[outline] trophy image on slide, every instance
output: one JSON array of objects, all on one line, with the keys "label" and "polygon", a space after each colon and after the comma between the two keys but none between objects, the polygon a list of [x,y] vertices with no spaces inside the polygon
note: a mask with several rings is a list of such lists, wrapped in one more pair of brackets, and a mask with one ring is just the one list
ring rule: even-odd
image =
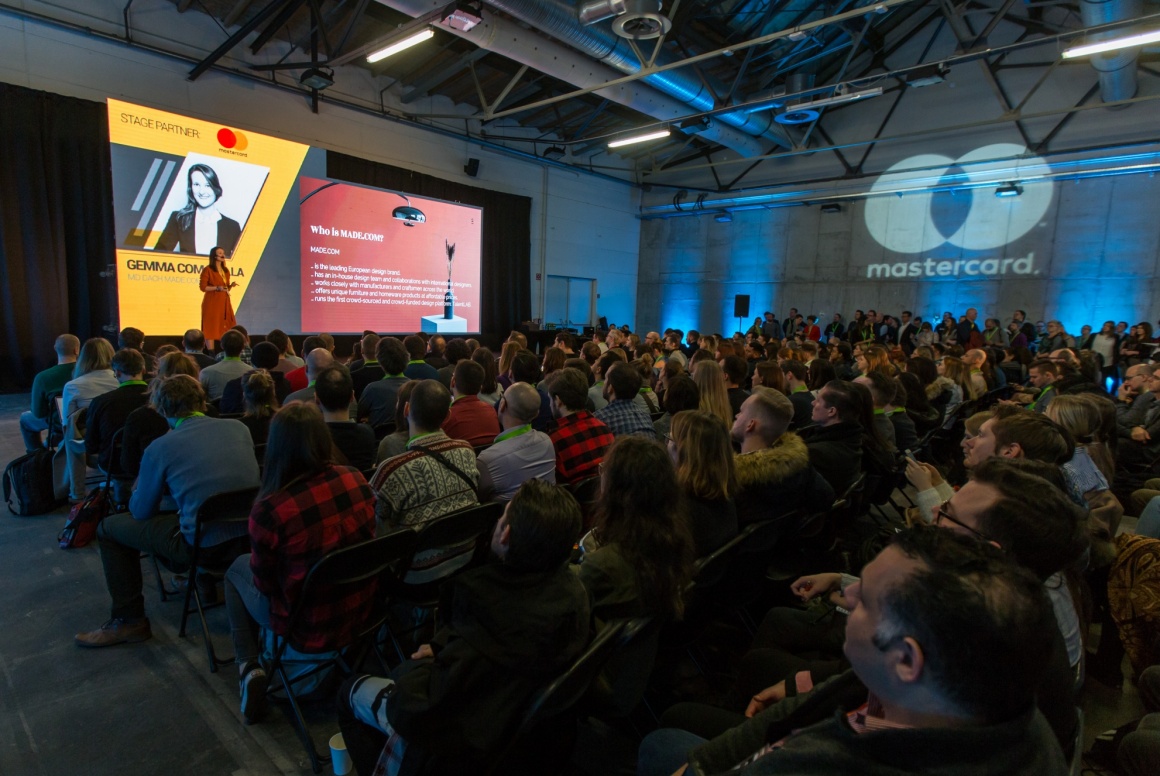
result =
[{"label": "trophy image on slide", "polygon": [[443,298],[443,315],[422,316],[421,327],[422,332],[439,333],[455,333],[467,331],[467,323],[465,319],[454,314],[455,300],[452,282],[452,272],[456,245],[445,238],[445,250],[447,262],[447,286]]}]

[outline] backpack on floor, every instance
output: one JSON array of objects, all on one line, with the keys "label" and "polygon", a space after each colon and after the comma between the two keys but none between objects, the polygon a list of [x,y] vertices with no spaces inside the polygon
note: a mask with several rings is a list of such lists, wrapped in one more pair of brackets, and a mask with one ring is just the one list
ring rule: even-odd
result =
[{"label": "backpack on floor", "polygon": [[9,463],[4,472],[3,481],[3,495],[9,511],[15,515],[26,516],[41,515],[52,511],[62,502],[56,498],[54,483],[53,449],[41,448],[18,458]]},{"label": "backpack on floor", "polygon": [[61,549],[77,548],[87,546],[95,536],[98,525],[110,511],[110,500],[104,487],[97,487],[92,490],[83,501],[72,507],[65,525],[57,537]]}]

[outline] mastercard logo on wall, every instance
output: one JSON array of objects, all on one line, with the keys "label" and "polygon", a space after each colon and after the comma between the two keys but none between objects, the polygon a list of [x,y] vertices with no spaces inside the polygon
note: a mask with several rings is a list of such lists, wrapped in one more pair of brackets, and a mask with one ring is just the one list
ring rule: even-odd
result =
[{"label": "mastercard logo on wall", "polygon": [[223,127],[217,131],[217,140],[222,149],[235,152],[243,152],[248,146],[248,139],[245,134],[239,131]]}]

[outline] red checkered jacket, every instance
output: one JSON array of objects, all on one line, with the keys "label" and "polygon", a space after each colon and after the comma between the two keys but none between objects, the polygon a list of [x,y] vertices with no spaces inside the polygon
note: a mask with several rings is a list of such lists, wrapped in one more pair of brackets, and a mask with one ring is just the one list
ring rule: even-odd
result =
[{"label": "red checkered jacket", "polygon": [[549,434],[556,451],[556,464],[557,482],[561,484],[572,484],[598,474],[598,467],[615,438],[607,425],[586,411],[580,411],[558,419],[555,430]]},{"label": "red checkered jacket", "polygon": [[[255,585],[270,601],[270,622],[273,632],[285,635],[292,609],[298,598],[307,574],[314,564],[328,553],[372,539],[375,533],[374,494],[359,471],[350,467],[333,465],[316,474],[293,481],[281,490],[254,503],[249,522],[252,551],[250,563]],[[341,596],[321,594],[318,603],[303,613],[299,634],[309,634],[300,646],[312,651],[320,651],[347,644],[369,612],[376,591],[373,579],[367,586]]]}]

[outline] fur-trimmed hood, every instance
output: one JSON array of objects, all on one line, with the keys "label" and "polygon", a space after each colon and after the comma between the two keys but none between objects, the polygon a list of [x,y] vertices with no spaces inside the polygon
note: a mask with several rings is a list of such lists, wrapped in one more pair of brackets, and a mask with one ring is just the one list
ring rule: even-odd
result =
[{"label": "fur-trimmed hood", "polygon": [[944,392],[948,390],[952,390],[955,384],[950,378],[940,375],[929,385],[925,389],[929,401],[938,397]]},{"label": "fur-trimmed hood", "polygon": [[786,432],[771,447],[761,450],[735,456],[735,467],[738,484],[741,488],[764,484],[781,482],[803,471],[809,464],[809,454],[805,443],[796,433]]}]

